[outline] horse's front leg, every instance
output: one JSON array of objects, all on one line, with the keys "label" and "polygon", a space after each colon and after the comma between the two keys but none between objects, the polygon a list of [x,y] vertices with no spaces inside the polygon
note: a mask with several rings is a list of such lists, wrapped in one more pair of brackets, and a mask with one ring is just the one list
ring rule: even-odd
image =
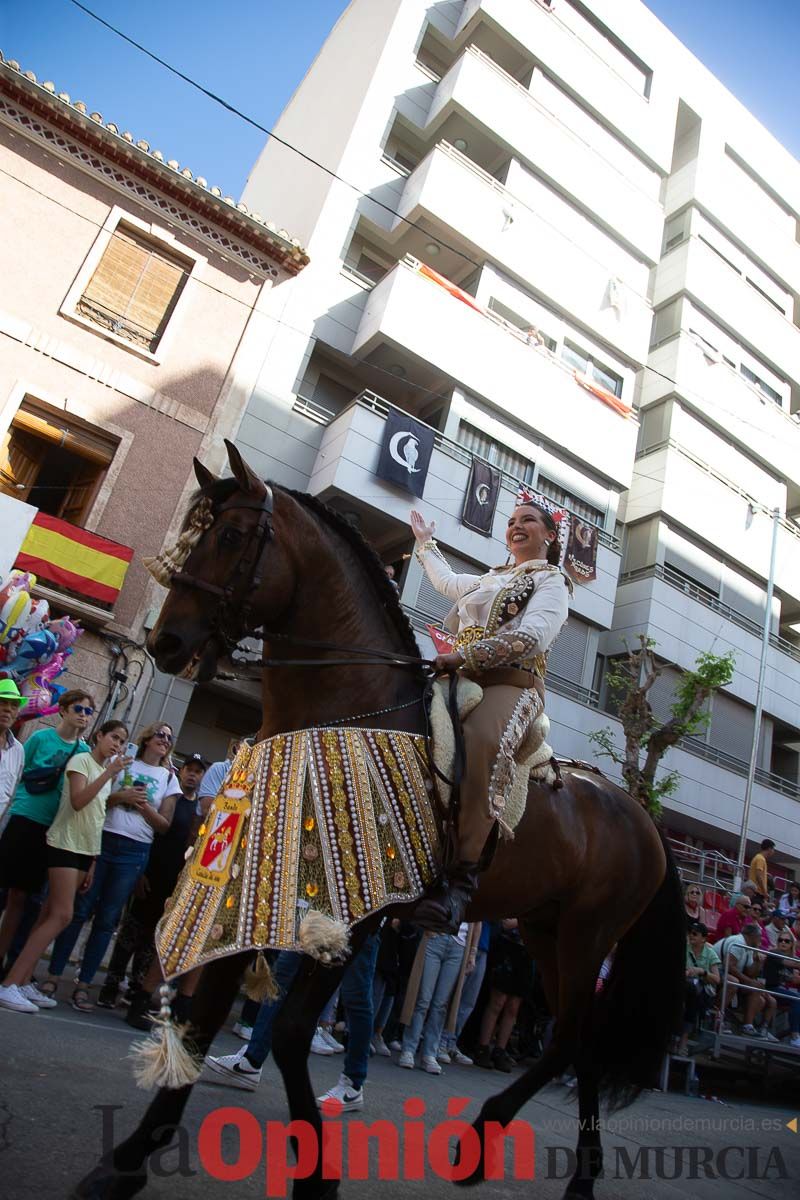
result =
[{"label": "horse's front leg", "polygon": [[[322,1122],[308,1070],[310,1047],[320,1013],[340,982],[345,970],[343,965],[327,967],[305,956],[294,981],[275,1019],[273,1030],[272,1052],[276,1064],[281,1073],[286,1091],[291,1125],[289,1132],[296,1160],[293,1169],[284,1162],[278,1169],[286,1169],[288,1177],[294,1178],[293,1193],[294,1200],[328,1200],[337,1194],[339,1179],[325,1179],[323,1175],[322,1148]],[[267,1147],[267,1153],[287,1154],[289,1146],[285,1143],[280,1147],[274,1144]]]},{"label": "horse's front leg", "polygon": [[[70,1200],[129,1200],[147,1185],[147,1160],[150,1155],[171,1143],[192,1089],[187,1086],[176,1090],[160,1088],[134,1132],[77,1185]],[[236,997],[243,971],[251,955],[245,953],[211,963],[204,968],[192,1002],[191,1026],[189,1036],[199,1055],[204,1056],[225,1020]]]}]

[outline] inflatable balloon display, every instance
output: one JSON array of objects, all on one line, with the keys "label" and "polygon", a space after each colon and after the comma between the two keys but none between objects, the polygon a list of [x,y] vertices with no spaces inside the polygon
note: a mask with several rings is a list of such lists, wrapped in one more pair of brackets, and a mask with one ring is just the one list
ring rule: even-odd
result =
[{"label": "inflatable balloon display", "polygon": [[37,578],[31,573],[14,570],[4,579],[0,579],[0,678],[13,678],[28,701],[21,719],[25,720],[57,712],[57,699],[65,689],[54,680],[66,670],[65,665],[77,638],[83,631],[69,616],[50,621],[49,603],[30,595]]}]

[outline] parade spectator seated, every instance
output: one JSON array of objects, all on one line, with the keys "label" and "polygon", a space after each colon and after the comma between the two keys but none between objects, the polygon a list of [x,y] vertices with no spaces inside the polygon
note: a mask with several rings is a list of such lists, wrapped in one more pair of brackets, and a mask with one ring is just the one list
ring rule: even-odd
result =
[{"label": "parade spectator seated", "polygon": [[685,889],[684,898],[685,911],[690,922],[700,922],[704,924],[708,927],[707,916],[703,903],[703,894],[701,886],[695,883],[688,883]]},{"label": "parade spectator seated", "polygon": [[743,927],[750,917],[751,899],[743,892],[734,896],[732,906],[722,913],[713,936],[710,940],[715,944],[725,938],[742,932]]},{"label": "parade spectator seated", "polygon": [[[757,953],[760,943],[760,926],[751,922],[745,924],[741,932],[728,937],[716,946],[724,970],[727,966],[729,979],[726,1000],[731,1009],[738,1007],[745,1017],[740,1031],[744,1036],[759,1037],[771,1042],[778,1041],[768,1029],[776,1012],[776,1000],[762,990],[746,990],[744,989],[764,989],[764,979],[758,976],[763,957]],[[755,1021],[759,1014],[763,1020],[759,1029],[755,1029]]]},{"label": "parade spectator seated", "polygon": [[0,928],[0,963],[10,951],[28,901],[40,892],[47,880],[47,832],[58,811],[66,766],[73,756],[89,752],[90,747],[82,738],[94,713],[94,701],[89,694],[78,688],[62,693],[59,702],[59,720],[57,726],[41,728],[32,733],[24,745],[24,765],[20,780],[10,804],[8,822],[0,840],[0,886],[9,890]]},{"label": "parade spectator seated", "polygon": [[766,989],[779,995],[784,1001],[778,1001],[779,1008],[788,1008],[790,1035],[789,1044],[794,1048],[800,1048],[800,971],[795,954],[795,943],[793,937],[788,928],[779,934],[775,948],[777,952],[782,953],[787,957],[778,958],[771,955],[766,958],[764,965],[764,977]]},{"label": "parade spectator seated", "polygon": [[760,926],[761,934],[761,949],[768,950],[770,947],[770,940],[765,928],[765,909],[763,904],[757,900],[753,900],[751,904],[750,914],[750,919]]},{"label": "parade spectator seated", "polygon": [[792,921],[800,914],[800,884],[794,882],[789,884],[787,891],[781,895],[778,905],[779,910],[783,913],[786,918]]},{"label": "parade spectator seated", "polygon": [[786,916],[783,911],[778,908],[774,910],[770,922],[765,925],[764,928],[770,943],[770,949],[775,949],[778,940],[780,936],[786,933],[791,940],[793,948],[795,944],[795,937],[791,930],[789,923]]},{"label": "parade spectator seated", "polygon": [[701,922],[690,923],[687,934],[686,961],[686,985],[683,1029],[676,1052],[682,1056],[688,1054],[688,1042],[690,1033],[703,1018],[721,980],[720,971],[720,957],[714,947],[708,944],[708,928]]}]

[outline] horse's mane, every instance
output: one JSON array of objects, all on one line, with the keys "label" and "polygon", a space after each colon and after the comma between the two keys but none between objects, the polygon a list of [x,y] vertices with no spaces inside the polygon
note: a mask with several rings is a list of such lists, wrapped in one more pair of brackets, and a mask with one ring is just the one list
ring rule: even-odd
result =
[{"label": "horse's mane", "polygon": [[[341,514],[314,496],[267,481],[271,487],[288,495],[345,542],[352,550],[387,611],[401,640],[405,652],[415,657],[419,656],[419,649],[412,626],[401,605],[397,589],[387,575],[385,568],[378,555],[355,526]],[[203,498],[209,499],[215,508],[229,499],[240,488],[238,482],[231,477],[217,480],[211,485],[195,492],[190,502],[190,510]],[[183,528],[187,525],[189,518],[188,513]]]}]

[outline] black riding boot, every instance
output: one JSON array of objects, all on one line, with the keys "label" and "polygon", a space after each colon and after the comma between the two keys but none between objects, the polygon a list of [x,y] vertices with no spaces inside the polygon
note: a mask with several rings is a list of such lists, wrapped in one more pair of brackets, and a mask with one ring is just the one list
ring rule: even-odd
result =
[{"label": "black riding boot", "polygon": [[149,1031],[153,1029],[153,1021],[148,1014],[151,1002],[151,993],[140,988],[133,994],[124,1018],[129,1025],[138,1030]]},{"label": "black riding boot", "polygon": [[459,862],[452,867],[443,878],[433,885],[414,908],[410,919],[427,931],[438,933],[457,933],[478,882],[478,863]]}]

